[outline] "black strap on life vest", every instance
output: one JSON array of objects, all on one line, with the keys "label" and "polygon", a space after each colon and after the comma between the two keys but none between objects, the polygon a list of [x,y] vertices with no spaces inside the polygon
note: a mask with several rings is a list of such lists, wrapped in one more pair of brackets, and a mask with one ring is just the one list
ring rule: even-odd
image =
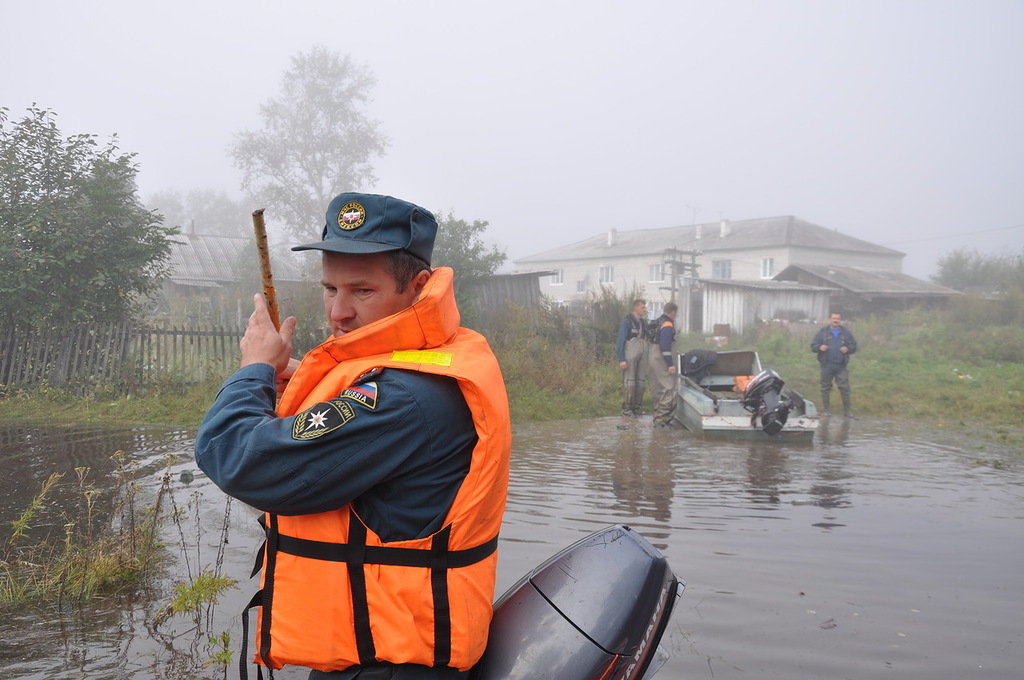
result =
[{"label": "black strap on life vest", "polygon": [[276,562],[279,545],[278,516],[270,513],[266,542],[264,548],[266,552],[266,572],[263,589],[264,593],[262,606],[261,647],[264,662],[269,666],[267,659],[271,645],[272,608],[274,589],[274,579],[276,572]]},{"label": "black strap on life vest", "polygon": [[448,547],[451,529],[450,524],[433,537],[430,553],[431,557],[431,582],[434,616],[434,667],[448,666],[451,655],[451,616],[447,576],[449,551]]},{"label": "black strap on life vest", "polygon": [[[241,653],[239,661],[239,676],[240,680],[248,680],[248,665],[249,611],[254,608],[263,606],[264,590],[262,589],[255,593],[253,597],[243,610],[242,615],[242,642]],[[257,665],[257,680],[262,680],[263,678],[261,666]],[[269,680],[273,680],[274,676],[273,669],[269,669]]]},{"label": "black strap on life vest", "polygon": [[[248,609],[263,607],[260,649],[266,664],[271,644],[270,632],[272,612],[273,586],[277,553],[281,552],[312,559],[347,563],[352,595],[356,644],[361,666],[376,664],[376,651],[371,632],[365,566],[371,564],[428,568],[431,572],[431,585],[434,614],[434,666],[447,666],[451,657],[451,620],[447,573],[449,569],[469,566],[487,558],[497,550],[498,536],[470,549],[449,550],[451,526],[447,526],[435,534],[429,550],[384,546],[366,546],[367,528],[353,512],[350,519],[348,542],[343,544],[305,539],[279,534],[277,515],[268,514],[269,522],[262,517],[259,521],[266,531],[267,539],[259,549],[253,575],[265,566],[264,587],[253,597],[243,614],[243,647],[240,662],[240,678],[247,680]],[[258,676],[262,678],[261,668],[257,666]]]},{"label": "black strap on life vest", "polygon": [[383,565],[427,568],[431,573],[431,586],[434,615],[434,666],[447,666],[451,659],[451,615],[447,574],[448,570],[472,565],[485,559],[497,550],[498,536],[478,546],[461,550],[449,550],[451,526],[446,526],[433,536],[429,550],[386,546],[366,546],[367,528],[354,513],[350,517],[347,543],[324,542],[284,535],[278,533],[276,516],[270,515],[269,526],[261,521],[267,532],[267,540],[261,549],[257,564],[266,563],[264,586],[249,606],[264,606],[261,630],[261,647],[265,661],[270,645],[270,606],[272,601],[273,575],[277,552],[313,559],[347,563],[352,596],[356,645],[361,665],[376,665],[376,651],[371,631],[365,565]]},{"label": "black strap on life vest", "polygon": [[350,559],[346,560],[347,564],[353,604],[355,637],[361,666],[376,663],[376,653],[370,626],[369,611],[365,569],[366,561],[366,527],[350,513],[349,534]]},{"label": "black strap on life vest", "polygon": [[[266,539],[258,551],[257,560],[252,575],[255,575],[266,559],[266,575],[264,587],[257,591],[244,609],[242,615],[242,647],[239,663],[239,680],[248,680],[248,650],[249,610],[258,607],[262,608],[262,624],[260,628],[261,642],[260,648],[264,663],[268,665],[267,657],[270,647],[270,628],[272,612],[273,586],[279,537],[277,515],[268,514],[269,522],[262,516],[258,519],[266,534]],[[257,665],[257,679],[262,680],[262,667]],[[269,669],[269,678],[273,680],[273,670]]]},{"label": "black strap on life vest", "polygon": [[[341,544],[304,539],[283,535],[278,535],[278,551],[306,558],[330,561],[345,562],[350,564],[361,563],[397,566],[431,568],[435,566],[434,549],[429,550],[384,546],[365,546],[365,527],[363,530],[364,544],[361,549],[354,543]],[[450,569],[470,566],[490,556],[496,549],[498,541],[497,537],[473,548],[451,551],[447,549],[447,537],[450,532],[450,526],[440,531],[438,536],[445,535],[446,568]],[[360,524],[355,519],[351,524]],[[350,542],[352,529],[350,526]]]}]

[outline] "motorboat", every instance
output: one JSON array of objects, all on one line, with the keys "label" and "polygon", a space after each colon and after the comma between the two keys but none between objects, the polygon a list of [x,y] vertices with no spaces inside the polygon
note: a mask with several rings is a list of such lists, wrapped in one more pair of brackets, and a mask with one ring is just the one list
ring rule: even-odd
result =
[{"label": "motorboat", "polygon": [[820,422],[816,405],[795,390],[785,387],[785,382],[775,370],[763,368],[757,352],[750,350],[721,351],[698,349],[677,355],[678,382],[674,417],[689,430],[700,435],[811,441]]}]

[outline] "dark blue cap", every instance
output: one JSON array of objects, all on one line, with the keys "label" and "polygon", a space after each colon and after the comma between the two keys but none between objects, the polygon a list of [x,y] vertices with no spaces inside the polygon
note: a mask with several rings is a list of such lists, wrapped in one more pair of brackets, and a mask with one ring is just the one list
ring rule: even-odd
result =
[{"label": "dark blue cap", "polygon": [[315,250],[354,254],[365,254],[399,250],[404,250],[420,258],[429,265],[437,230],[437,222],[431,212],[417,205],[390,196],[358,193],[342,193],[333,199],[328,207],[321,241],[293,247],[292,251]]}]

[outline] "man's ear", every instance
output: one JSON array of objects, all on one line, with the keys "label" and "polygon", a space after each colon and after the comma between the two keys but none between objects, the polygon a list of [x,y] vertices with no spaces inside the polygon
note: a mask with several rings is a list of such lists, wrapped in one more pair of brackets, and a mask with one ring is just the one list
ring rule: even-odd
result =
[{"label": "man's ear", "polygon": [[430,277],[432,273],[428,270],[421,270],[412,280],[410,283],[416,296],[419,296]]}]

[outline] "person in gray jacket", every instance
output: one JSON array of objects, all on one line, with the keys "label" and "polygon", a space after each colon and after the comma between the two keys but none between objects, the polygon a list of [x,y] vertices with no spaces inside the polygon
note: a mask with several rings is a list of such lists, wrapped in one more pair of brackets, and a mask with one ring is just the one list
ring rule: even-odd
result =
[{"label": "person in gray jacket", "polygon": [[820,328],[811,343],[811,351],[816,353],[820,366],[820,385],[822,400],[822,410],[825,415],[830,415],[830,396],[833,380],[836,384],[843,402],[844,415],[849,418],[853,417],[850,402],[850,387],[847,367],[850,355],[857,351],[857,343],[852,333],[842,325],[842,316],[838,313],[831,313],[829,324]]}]

